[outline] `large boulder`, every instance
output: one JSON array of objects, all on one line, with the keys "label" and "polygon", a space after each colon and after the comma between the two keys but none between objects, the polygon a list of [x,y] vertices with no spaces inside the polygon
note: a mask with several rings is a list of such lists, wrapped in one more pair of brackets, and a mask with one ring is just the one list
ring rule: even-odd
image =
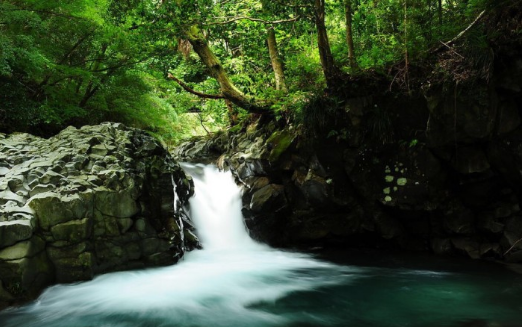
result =
[{"label": "large boulder", "polygon": [[191,231],[192,227],[182,209],[183,205],[193,193],[193,183],[157,140],[142,131],[115,124],[105,124],[80,128],[70,127],[50,139],[44,139],[25,134],[14,134],[0,139],[0,306],[34,297],[47,285],[58,282],[71,282],[90,279],[97,274],[111,271],[175,263],[185,251],[199,246]]}]

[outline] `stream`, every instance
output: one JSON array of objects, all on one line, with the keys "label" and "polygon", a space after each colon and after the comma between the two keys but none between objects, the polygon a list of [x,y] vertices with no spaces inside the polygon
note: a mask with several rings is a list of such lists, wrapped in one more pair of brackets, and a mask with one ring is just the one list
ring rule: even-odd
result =
[{"label": "stream", "polygon": [[482,262],[437,257],[350,251],[329,252],[318,255],[278,250],[253,241],[246,231],[241,213],[240,191],[230,173],[220,172],[212,166],[184,164],[184,169],[194,177],[196,194],[190,201],[190,214],[205,249],[190,252],[176,265],[161,268],[105,274],[87,282],[49,287],[35,302],[0,312],[0,327],[169,327],[322,326],[385,327],[390,326],[434,327],[447,326],[495,326],[522,327],[522,277],[498,265]]}]

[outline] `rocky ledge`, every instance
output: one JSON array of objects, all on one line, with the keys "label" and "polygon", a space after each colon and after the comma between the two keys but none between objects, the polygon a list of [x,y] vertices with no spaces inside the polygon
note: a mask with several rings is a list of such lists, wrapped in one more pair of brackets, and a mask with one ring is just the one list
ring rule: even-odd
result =
[{"label": "rocky ledge", "polygon": [[0,135],[0,307],[33,298],[47,285],[91,279],[97,274],[112,271],[171,264],[181,257],[185,250],[199,246],[197,239],[191,232],[191,225],[181,208],[193,193],[193,183],[157,140],[144,132],[117,124],[106,124],[76,128],[70,127],[50,139],[43,139],[27,134]]},{"label": "rocky ledge", "polygon": [[[522,87],[502,81],[522,81],[522,63],[516,60],[511,69],[498,67],[502,77],[491,85],[477,86],[455,99],[452,92],[448,95],[440,90],[432,92],[424,98],[384,95],[370,96],[348,99],[332,108],[316,105],[315,114],[323,124],[291,126],[276,121],[247,123],[209,138],[192,140],[177,148],[175,154],[180,160],[207,162],[212,161],[234,172],[238,183],[244,186],[243,199],[243,213],[251,234],[258,239],[277,246],[388,247],[497,260],[512,263],[522,263],[522,105]],[[490,96],[477,97],[477,93]]]}]

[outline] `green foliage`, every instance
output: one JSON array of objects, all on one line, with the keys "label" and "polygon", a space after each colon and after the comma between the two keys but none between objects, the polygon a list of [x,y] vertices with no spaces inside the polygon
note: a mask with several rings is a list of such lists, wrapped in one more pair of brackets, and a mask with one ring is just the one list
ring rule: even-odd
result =
[{"label": "green foliage", "polygon": [[[174,0],[170,1],[116,0],[39,1],[29,0],[3,0],[0,4],[0,132],[27,131],[42,134],[53,133],[69,124],[80,125],[112,120],[147,129],[167,142],[175,142],[192,135],[216,131],[229,125],[228,108],[223,100],[205,100],[187,92],[175,82],[165,79],[168,72],[181,79],[193,90],[208,94],[220,94],[220,87],[185,40],[191,28],[201,30],[237,88],[262,102],[269,103],[277,118],[305,123],[313,133],[325,130],[328,124],[334,123],[341,106],[338,99],[321,95],[326,83],[319,55],[313,5],[309,1],[221,0]],[[440,12],[436,1],[390,0],[352,0],[353,34],[357,63],[361,71],[353,71],[348,66],[344,1],[326,0],[326,23],[331,49],[336,63],[345,73],[356,74],[368,69],[386,72],[388,67],[403,59],[408,52],[410,61],[421,60],[431,48],[453,37],[470,23],[491,0],[462,0],[444,1]],[[471,65],[487,74],[492,59],[486,39],[480,32],[471,30],[465,41]],[[280,57],[284,67],[288,92],[275,90],[275,80],[266,40],[269,27],[274,29]],[[389,135],[386,113],[374,112],[372,118],[372,135]],[[341,137],[342,131],[329,136]],[[239,110],[240,117],[247,112]]]},{"label": "green foliage", "polygon": [[337,119],[342,108],[342,104],[340,100],[332,96],[320,95],[315,95],[310,98],[308,103],[302,108],[302,111],[298,117],[309,134],[314,135],[325,133],[328,128],[335,127],[338,123]]},{"label": "green foliage", "polygon": [[392,122],[387,109],[383,107],[376,104],[372,109],[369,116],[368,121],[367,130],[367,134],[370,140],[374,142],[383,144],[390,143],[394,140],[394,132]]}]

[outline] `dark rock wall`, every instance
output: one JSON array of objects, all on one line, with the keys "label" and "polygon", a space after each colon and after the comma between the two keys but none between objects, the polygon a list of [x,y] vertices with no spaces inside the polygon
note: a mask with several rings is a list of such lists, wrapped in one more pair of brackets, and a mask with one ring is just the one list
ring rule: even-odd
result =
[{"label": "dark rock wall", "polygon": [[314,245],[397,247],[439,253],[460,253],[475,258],[492,258],[522,263],[522,214],[520,207],[522,196],[522,130],[521,126],[522,102],[522,60],[510,58],[497,64],[496,73],[489,83],[461,86],[433,86],[425,91],[425,97],[412,97],[397,95],[368,96],[346,100],[323,130],[315,131],[310,127],[278,127],[276,122],[245,126],[241,131],[224,133],[209,139],[189,142],[178,148],[177,153],[181,160],[215,162],[234,171],[239,184],[243,185],[243,211],[247,225],[254,237],[277,246]]}]

